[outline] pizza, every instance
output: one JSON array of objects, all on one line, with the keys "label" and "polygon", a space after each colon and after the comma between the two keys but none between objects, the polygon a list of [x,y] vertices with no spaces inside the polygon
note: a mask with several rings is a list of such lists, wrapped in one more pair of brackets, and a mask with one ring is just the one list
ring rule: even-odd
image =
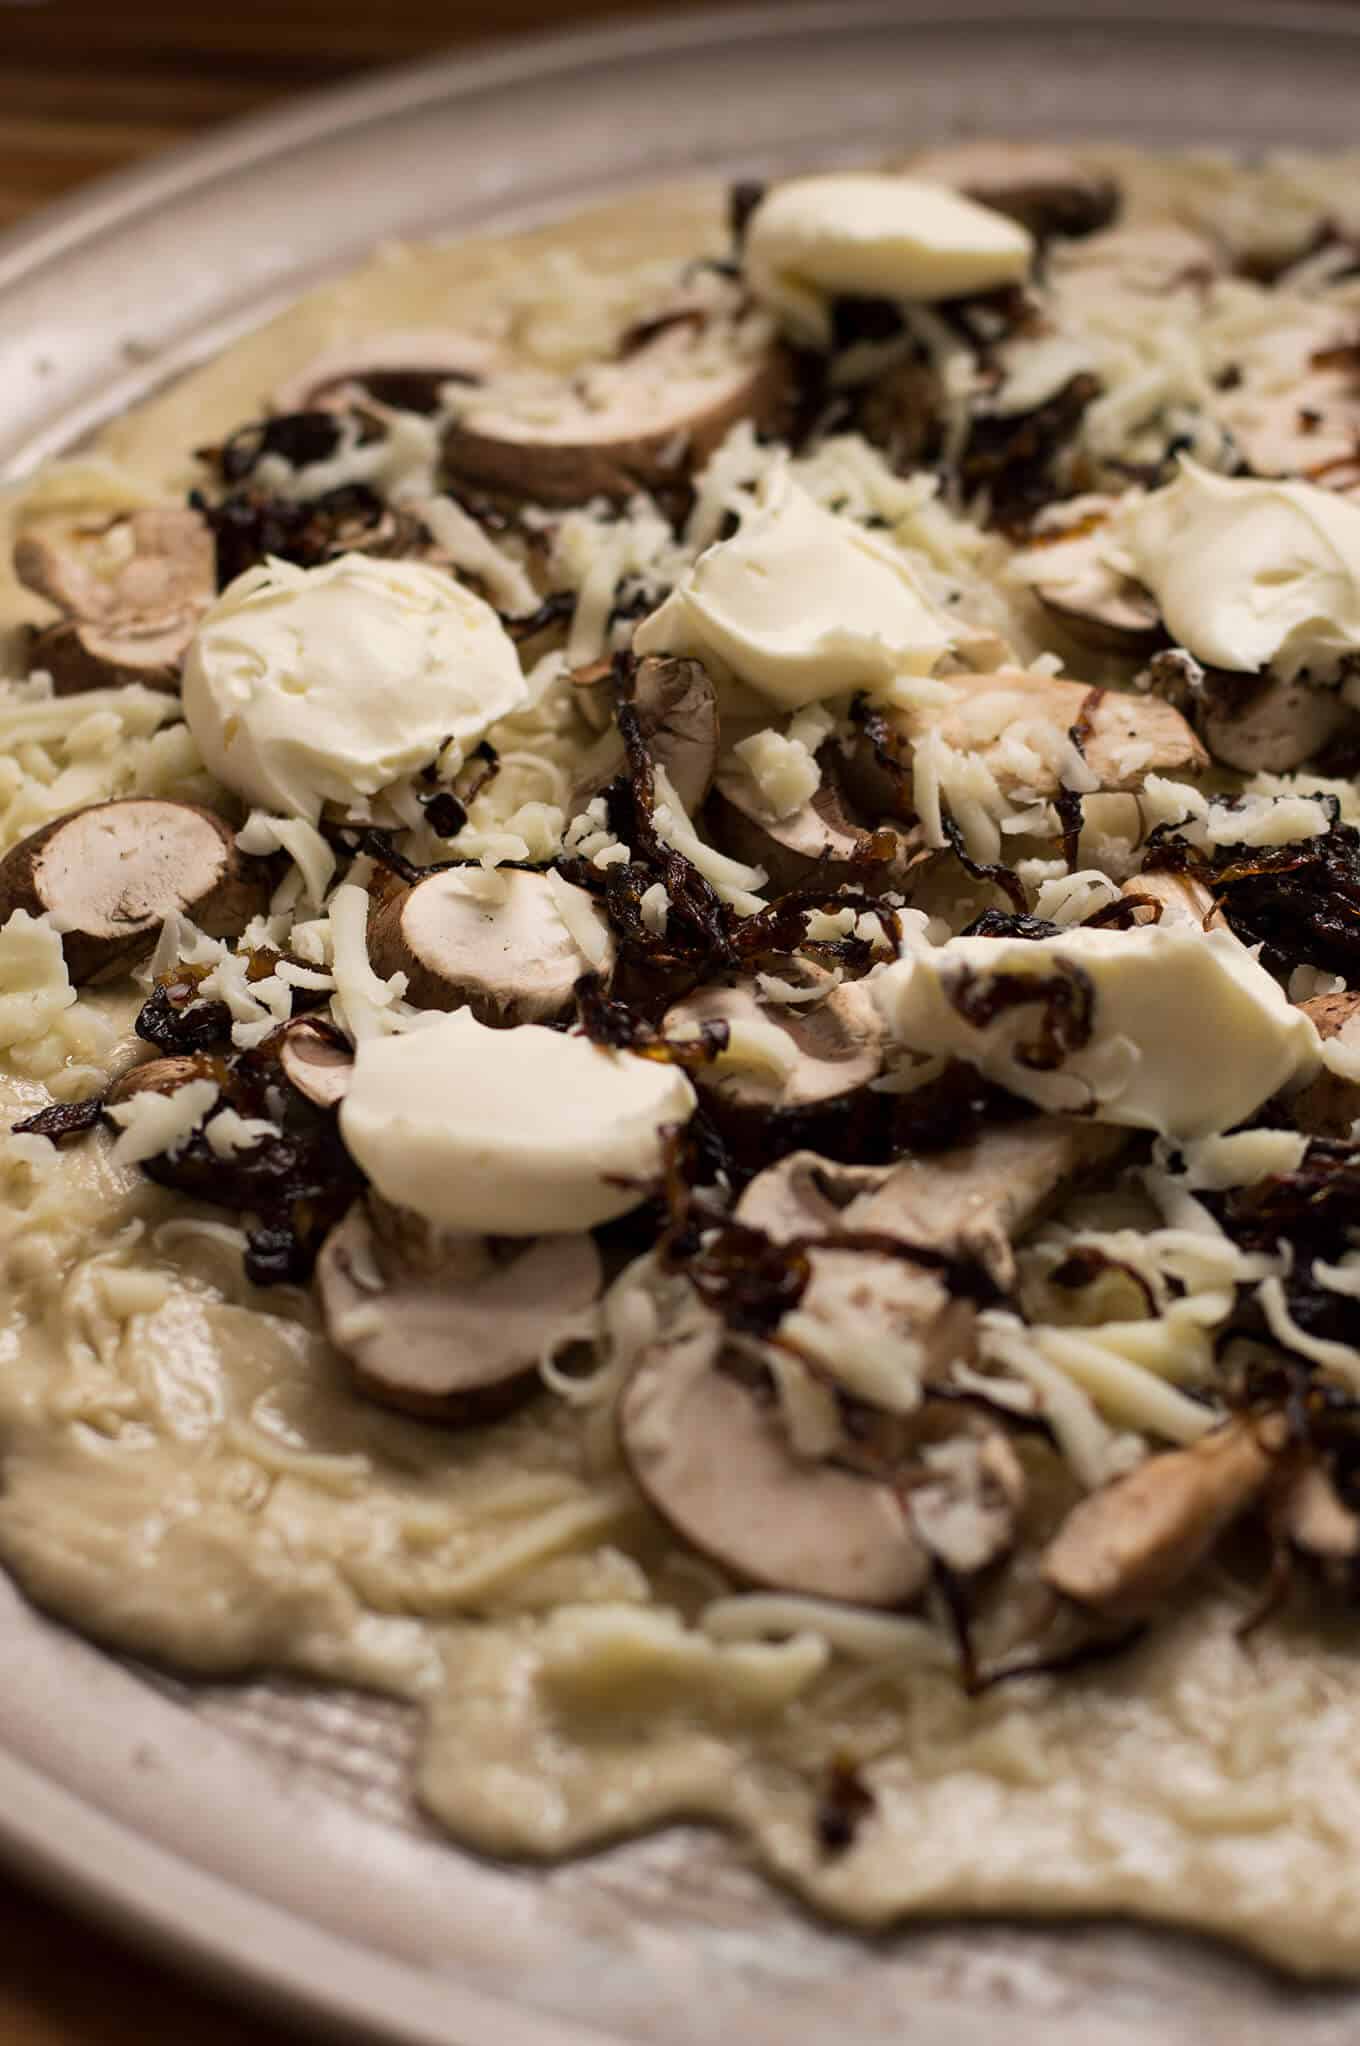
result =
[{"label": "pizza", "polygon": [[0,1044],[3,1060],[0,1558],[30,1598],[108,1646],[195,1674],[278,1671],[390,1693],[421,1707],[418,1799],[464,1845],[545,1860],[696,1815],[742,1835],[768,1872],[826,1914],[870,1928],[922,1913],[1122,1913],[1220,1932],[1301,1974],[1355,1969],[1360,1811],[1354,1611],[1360,1532],[1360,237],[1352,160],[1213,160],[970,141],[887,167],[655,193],[516,237],[381,252],[3,495]]}]

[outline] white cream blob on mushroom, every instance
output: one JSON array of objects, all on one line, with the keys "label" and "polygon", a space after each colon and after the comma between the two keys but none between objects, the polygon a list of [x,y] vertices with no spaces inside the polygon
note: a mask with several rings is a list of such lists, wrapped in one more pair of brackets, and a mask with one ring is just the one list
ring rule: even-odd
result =
[{"label": "white cream blob on mushroom", "polygon": [[1035,254],[1033,236],[1014,220],[942,185],[901,175],[855,172],[802,177],[779,184],[762,200],[749,221],[744,246],[744,274],[754,297],[775,312],[799,341],[825,347],[831,339],[831,299],[844,295],[922,301],[949,299],[1023,281]]},{"label": "white cream blob on mushroom", "polygon": [[1175,483],[1132,502],[1119,524],[1123,565],[1154,594],[1169,632],[1202,663],[1227,670],[1254,673],[1267,668],[1287,682],[1305,671],[1313,681],[1334,679],[1340,662],[1360,654],[1360,504],[1307,482],[1222,477],[1184,459]]},{"label": "white cream blob on mushroom", "polygon": [[633,643],[637,653],[690,655],[704,662],[715,675],[728,674],[763,698],[791,709],[859,687],[883,687],[899,674],[928,674],[953,644],[952,622],[930,601],[905,557],[881,538],[824,509],[780,467],[769,475],[735,536],[707,549],[654,613],[638,626]]},{"label": "white cream blob on mushroom", "polygon": [[312,570],[272,561],[239,577],[205,615],[186,660],[182,693],[186,721],[210,771],[245,800],[274,812],[316,821],[327,801],[348,807],[457,748],[464,753],[497,720],[525,704],[528,693],[514,645],[490,605],[444,572],[426,564],[345,556]]},{"label": "white cream blob on mushroom", "polygon": [[1179,1142],[1231,1129],[1287,1084],[1302,1084],[1319,1068],[1318,1032],[1242,944],[1227,931],[1200,932],[1188,925],[1152,925],[1121,932],[1084,928],[1036,941],[960,936],[885,969],[874,988],[889,1033],[913,1052],[961,1057],[1022,1098],[1055,1112],[1090,1113],[1102,1122],[1152,1130]]},{"label": "white cream blob on mushroom", "polygon": [[596,1046],[586,1039],[535,1025],[491,1030],[460,1010],[429,1026],[360,1044],[339,1122],[346,1147],[384,1199],[442,1230],[517,1237],[583,1231],[626,1213],[640,1202],[661,1170],[664,1130],[688,1121],[695,1107],[694,1089],[679,1068]]}]

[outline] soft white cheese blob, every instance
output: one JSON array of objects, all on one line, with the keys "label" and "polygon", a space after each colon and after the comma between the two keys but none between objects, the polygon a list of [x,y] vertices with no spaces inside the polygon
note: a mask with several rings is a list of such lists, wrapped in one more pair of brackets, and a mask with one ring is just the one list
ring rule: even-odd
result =
[{"label": "soft white cheese blob", "polygon": [[695,1092],[682,1070],[537,1025],[492,1030],[460,1010],[427,1027],[359,1043],[351,1084],[339,1114],[345,1146],[384,1198],[447,1230],[518,1237],[586,1230],[636,1207],[662,1166],[662,1128],[687,1121],[695,1108]]},{"label": "soft white cheese blob", "polygon": [[452,739],[465,751],[497,720],[528,701],[516,649],[491,606],[442,570],[425,564],[347,555],[310,571],[274,560],[238,576],[205,615],[186,659],[182,691],[185,719],[211,773],[253,805],[315,823],[325,802],[350,805],[430,763]]},{"label": "soft white cheese blob", "polygon": [[930,302],[989,290],[1026,278],[1034,256],[1034,238],[1015,221],[944,186],[902,175],[852,172],[803,177],[778,184],[757,206],[747,226],[742,259],[746,280],[755,298],[769,307],[798,338],[825,347],[831,338],[830,301],[839,294]]},{"label": "soft white cheese blob", "polygon": [[824,509],[781,468],[771,472],[735,536],[707,548],[656,611],[638,625],[633,642],[636,652],[691,655],[719,667],[762,696],[789,709],[857,688],[880,687],[899,675],[928,673],[952,644],[951,622],[930,602],[904,555],[869,531]]},{"label": "soft white cheese blob", "polygon": [[[1316,1028],[1232,934],[1178,924],[1117,931],[1082,928],[1037,941],[960,936],[887,967],[872,984],[886,1025],[898,1042],[916,1052],[962,1058],[1014,1093],[1052,1112],[1090,1113],[1101,1122],[1152,1130],[1181,1143],[1233,1128],[1283,1086],[1310,1078],[1320,1063]],[[1056,1057],[1044,1040],[1050,1019],[1063,1035]]]},{"label": "soft white cheese blob", "polygon": [[1307,482],[1223,477],[1184,459],[1175,482],[1134,501],[1117,525],[1127,569],[1153,592],[1171,636],[1204,663],[1233,671],[1256,672],[1267,667],[1287,680],[1306,670],[1312,678],[1330,678],[1345,655],[1360,653],[1360,504]]}]

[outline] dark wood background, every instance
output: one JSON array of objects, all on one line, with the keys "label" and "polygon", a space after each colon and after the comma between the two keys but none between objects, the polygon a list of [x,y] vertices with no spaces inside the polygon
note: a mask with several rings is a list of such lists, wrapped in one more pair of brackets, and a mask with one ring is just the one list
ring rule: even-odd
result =
[{"label": "dark wood background", "polygon": [[[0,0],[0,230],[94,178],[297,92],[328,85],[373,66],[505,36],[562,29],[587,19],[635,17],[654,10],[654,0],[467,0],[122,0]],[[188,1987],[10,1879],[0,1876],[0,2046],[285,2046],[285,2034]],[[492,2041],[459,2041],[456,2046],[495,2046]],[[673,12],[696,0],[668,0]]]}]

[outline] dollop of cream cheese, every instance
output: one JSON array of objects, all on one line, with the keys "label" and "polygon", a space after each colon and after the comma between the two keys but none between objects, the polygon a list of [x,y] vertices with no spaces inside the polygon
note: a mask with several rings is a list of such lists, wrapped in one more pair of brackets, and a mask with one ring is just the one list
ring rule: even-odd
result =
[{"label": "dollop of cream cheese", "polygon": [[929,600],[906,557],[878,536],[822,507],[782,468],[771,472],[735,535],[708,548],[633,636],[636,652],[690,655],[729,674],[763,697],[790,709],[855,689],[882,687],[898,675],[928,673],[952,644],[951,621]]},{"label": "dollop of cream cheese", "polygon": [[944,186],[908,176],[877,173],[833,173],[793,179],[776,186],[758,205],[748,223],[743,252],[744,275],[754,297],[772,310],[795,337],[818,346],[829,345],[832,329],[830,301],[840,294],[932,302],[985,291],[1025,279],[1034,257],[1034,238],[1015,221]]},{"label": "dollop of cream cheese", "polygon": [[1153,925],[1122,932],[1083,928],[1036,941],[960,936],[887,967],[872,984],[891,1036],[914,1052],[962,1058],[1014,1094],[1052,1112],[1085,1113],[1104,1123],[1152,1130],[1179,1143],[1231,1130],[1281,1088],[1311,1078],[1321,1062],[1317,1030],[1229,931],[1202,932],[1188,925]]},{"label": "dollop of cream cheese", "polygon": [[186,721],[210,772],[252,805],[314,823],[327,801],[343,805],[371,796],[437,758],[452,740],[465,752],[497,720],[526,703],[528,693],[514,645],[491,606],[439,568],[349,554],[309,570],[273,560],[236,578],[204,616],[186,660],[181,694]]},{"label": "dollop of cream cheese", "polygon": [[460,1010],[426,1027],[360,1042],[339,1122],[345,1146],[384,1198],[449,1231],[522,1237],[585,1230],[623,1214],[639,1203],[662,1167],[662,1129],[687,1122],[695,1107],[695,1091],[680,1068],[596,1046],[586,1039],[535,1025],[492,1030]]},{"label": "dollop of cream cheese", "polygon": [[1360,504],[1308,482],[1224,477],[1183,458],[1176,481],[1132,502],[1117,523],[1117,550],[1122,565],[1154,594],[1170,634],[1202,663],[1252,674],[1267,668],[1287,681],[1306,671],[1313,680],[1329,680],[1344,657],[1360,653]]}]

